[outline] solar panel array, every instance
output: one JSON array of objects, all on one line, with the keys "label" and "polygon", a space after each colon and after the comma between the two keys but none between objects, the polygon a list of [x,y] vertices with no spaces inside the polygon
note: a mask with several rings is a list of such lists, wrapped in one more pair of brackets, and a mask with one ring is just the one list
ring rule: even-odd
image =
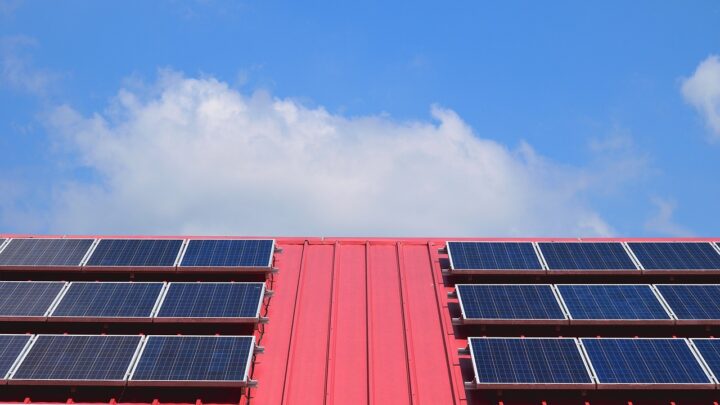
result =
[{"label": "solar panel array", "polygon": [[247,267],[251,268],[262,267],[270,267],[271,263],[272,252],[274,248],[274,240],[190,240],[184,253],[180,267],[190,268],[195,267],[205,268],[206,267]]},{"label": "solar panel array", "polygon": [[3,246],[5,239],[0,239],[0,269],[31,269],[50,270],[56,268],[74,268],[98,271],[123,270],[149,270],[164,271],[177,268],[181,270],[224,270],[271,271],[275,240],[204,240],[158,239],[89,239],[12,238]]},{"label": "solar panel array", "polygon": [[69,287],[52,313],[50,318],[74,318],[78,320],[84,318],[150,318],[165,284],[160,282],[141,283],[119,282],[72,282]]},{"label": "solar panel array", "polygon": [[676,284],[667,284],[655,286],[671,309],[678,321],[706,321],[711,320],[720,321],[720,285]]},{"label": "solar panel array", "polygon": [[15,266],[24,267],[79,267],[83,259],[93,243],[93,239],[38,239],[28,238],[26,239],[11,239],[5,247],[0,253],[0,267],[11,267]]},{"label": "solar panel array", "polygon": [[254,337],[248,336],[149,336],[143,348],[140,357],[130,379],[130,383],[146,384],[151,382],[155,384],[164,384],[182,383],[187,386],[192,382],[199,383],[203,382],[238,383],[246,382],[254,343]]},{"label": "solar panel array", "polygon": [[636,266],[628,254],[620,243],[602,242],[585,242],[581,243],[565,242],[542,242],[538,244],[549,269],[554,270],[637,270]]},{"label": "solar panel array", "polygon": [[557,289],[572,319],[577,320],[664,320],[671,321],[672,317],[666,310],[649,285],[601,285],[595,284],[593,285],[558,285]]},{"label": "solar panel array", "polygon": [[456,286],[465,319],[492,321],[493,320],[509,320],[513,322],[520,320],[563,320],[567,319],[554,293],[551,285],[532,285],[528,284],[522,285],[488,285],[475,285],[464,284]]},{"label": "solar panel array", "polygon": [[453,270],[471,270],[475,269],[480,270],[500,270],[504,269],[521,270],[542,270],[542,266],[532,244],[533,243],[493,242],[448,242],[447,245],[452,264]]},{"label": "solar panel array", "polygon": [[720,255],[711,243],[683,242],[630,242],[628,245],[640,262],[645,270],[720,270]]},{"label": "solar panel array", "polygon": [[0,319],[7,319],[18,318],[22,319],[46,316],[51,306],[55,301],[65,286],[66,282],[42,281],[2,281],[0,284]]},{"label": "solar panel array", "polygon": [[199,385],[219,386],[232,385],[245,385],[248,381],[249,364],[255,349],[255,338],[251,336],[151,336],[144,338],[139,335],[42,335],[0,335],[0,374],[10,384],[124,385],[128,383],[139,385],[172,385],[177,382],[184,386]]},{"label": "solar panel array", "polygon": [[264,283],[182,283],[172,282],[169,286],[157,316],[158,319],[166,318],[175,319],[230,318],[258,318],[264,290]]}]

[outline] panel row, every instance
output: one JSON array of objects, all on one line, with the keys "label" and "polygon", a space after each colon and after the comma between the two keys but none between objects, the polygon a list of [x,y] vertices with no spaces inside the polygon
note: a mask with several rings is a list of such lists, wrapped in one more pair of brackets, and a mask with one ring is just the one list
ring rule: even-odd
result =
[{"label": "panel row", "polygon": [[99,271],[172,271],[176,270],[189,271],[271,271],[273,255],[276,249],[274,240],[203,240],[163,239],[58,239],[36,238],[17,238],[6,240],[0,240],[0,269],[15,270],[49,270],[53,269]]},{"label": "panel row", "polygon": [[256,349],[254,336],[195,336],[85,335],[0,335],[0,384],[39,385],[121,385],[150,386],[244,386],[249,384],[248,374],[252,356]]},{"label": "panel row", "polygon": [[707,325],[720,324],[720,284],[661,284],[655,285],[625,284],[456,284],[455,289],[463,318],[452,320],[457,324],[611,324],[676,324],[681,325],[698,324]]},{"label": "panel row", "polygon": [[259,282],[248,283],[226,282],[73,282],[69,283],[49,281],[1,281],[0,286],[0,321],[116,322],[259,322],[260,310],[265,294],[265,283]]},{"label": "panel row", "polygon": [[461,274],[600,274],[691,274],[720,273],[720,245],[715,242],[447,242],[446,248],[450,263],[450,272]]},{"label": "panel row", "polygon": [[470,337],[468,341],[469,352],[472,358],[475,377],[474,381],[467,384],[467,388],[490,389],[713,389],[717,387],[720,374],[720,339],[643,338],[518,338]]}]

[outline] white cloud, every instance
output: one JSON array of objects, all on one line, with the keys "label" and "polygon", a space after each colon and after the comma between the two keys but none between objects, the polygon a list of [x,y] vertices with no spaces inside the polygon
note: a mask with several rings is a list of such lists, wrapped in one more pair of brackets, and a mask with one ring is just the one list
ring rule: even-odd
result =
[{"label": "white cloud", "polygon": [[678,204],[674,201],[658,197],[654,197],[650,200],[655,207],[655,212],[645,223],[645,229],[655,234],[671,237],[682,237],[693,236],[693,233],[688,229],[677,223],[673,217]]},{"label": "white cloud", "polygon": [[697,109],[705,120],[708,127],[713,133],[714,138],[720,138],[720,58],[716,55],[712,55],[700,63],[692,76],[683,80],[682,87],[682,93],[686,101]]},{"label": "white cloud", "polygon": [[103,232],[261,235],[426,235],[611,235],[611,228],[587,202],[594,186],[612,181],[586,169],[562,166],[543,158],[525,143],[513,150],[495,141],[478,137],[454,111],[433,106],[431,122],[416,121],[400,122],[384,116],[344,117],[288,99],[276,99],[261,91],[248,97],[212,78],[193,79],[165,71],[155,88],[146,92],[121,90],[112,105],[104,112],[85,117],[67,106],[56,109],[47,121],[51,132],[59,134],[58,142],[74,149],[82,164],[90,168],[99,180],[67,183],[58,191],[51,229],[63,232]]},{"label": "white cloud", "polygon": [[12,36],[0,37],[0,84],[15,89],[30,93],[36,96],[42,96],[46,94],[49,88],[59,77],[57,74],[44,69],[39,69],[33,66],[31,59],[27,54],[27,50],[37,46],[37,42],[33,38],[21,35],[19,36]]}]

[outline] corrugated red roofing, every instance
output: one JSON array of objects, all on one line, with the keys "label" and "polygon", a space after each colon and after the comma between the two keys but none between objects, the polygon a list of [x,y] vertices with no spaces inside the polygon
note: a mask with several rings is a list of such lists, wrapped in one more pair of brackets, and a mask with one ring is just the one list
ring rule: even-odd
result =
[{"label": "corrugated red roofing", "polygon": [[[457,349],[465,346],[467,332],[452,326],[451,317],[455,304],[446,294],[454,289],[441,273],[441,263],[446,257],[438,253],[447,239],[434,238],[374,239],[350,238],[277,238],[278,245],[283,251],[275,256],[275,265],[279,270],[267,283],[274,292],[265,315],[271,320],[256,333],[266,351],[256,357],[251,377],[260,383],[250,394],[239,399],[241,404],[425,404],[502,403],[506,404],[547,403],[584,403],[588,404],[625,403],[694,403],[717,404],[717,393],[673,393],[663,394],[603,392],[473,392],[464,390],[463,381],[473,377],[468,358],[457,354]],[[222,402],[200,390],[195,390],[184,399],[157,391],[157,402],[179,401],[191,403],[197,400]],[[623,329],[620,334],[675,333],[674,329],[649,329],[645,332]],[[533,334],[556,336],[564,331],[553,328],[535,328]],[[506,327],[507,336],[525,334],[526,329]],[[478,326],[469,331],[475,335],[490,333]],[[36,387],[23,396],[32,400]],[[696,333],[710,335],[716,330],[707,329]],[[574,238],[547,238],[543,240],[578,240]],[[581,333],[597,333],[597,329],[589,329]]]}]

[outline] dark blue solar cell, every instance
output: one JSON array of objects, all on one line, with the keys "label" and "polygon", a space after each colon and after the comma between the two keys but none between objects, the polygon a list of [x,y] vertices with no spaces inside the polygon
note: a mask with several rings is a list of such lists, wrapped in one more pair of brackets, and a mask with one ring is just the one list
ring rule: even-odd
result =
[{"label": "dark blue solar cell", "polygon": [[12,239],[0,253],[0,266],[79,266],[85,255],[93,243],[93,239]]},{"label": "dark blue solar cell", "polygon": [[700,355],[702,357],[712,373],[716,378],[720,377],[720,339],[709,339],[697,338],[691,340],[696,348],[697,348]]},{"label": "dark blue solar cell", "polygon": [[121,318],[150,317],[164,284],[159,282],[151,283],[119,282],[73,282],[50,317],[69,317],[110,318],[117,317]]},{"label": "dark blue solar cell", "polygon": [[463,284],[456,287],[466,319],[548,319],[563,320],[565,317],[550,285],[469,285]]},{"label": "dark blue solar cell", "polygon": [[671,320],[670,316],[655,295],[649,285],[631,285],[558,285],[557,288],[571,315],[571,319],[594,320]]},{"label": "dark blue solar cell", "polygon": [[86,266],[118,266],[141,267],[173,267],[182,245],[182,240],[162,240],[140,239],[102,239],[87,262]]},{"label": "dark blue solar cell", "polygon": [[5,379],[10,369],[21,353],[30,339],[32,335],[0,335],[0,379]]},{"label": "dark blue solar cell", "polygon": [[661,242],[632,242],[628,244],[635,255],[646,270],[667,270],[676,269],[697,270],[720,269],[720,256],[710,243],[680,242],[665,243]]},{"label": "dark blue solar cell", "polygon": [[0,282],[0,317],[40,317],[44,316],[64,286],[65,282],[25,281],[18,282],[12,281]]},{"label": "dark blue solar cell", "polygon": [[174,318],[256,318],[260,307],[264,283],[176,283],[170,283],[170,285],[157,316],[161,318],[165,317]]},{"label": "dark blue solar cell", "polygon": [[598,384],[707,384],[711,383],[700,364],[693,354],[685,339],[670,339],[666,338],[650,339],[626,338],[583,338],[581,340],[598,379]]},{"label": "dark blue solar cell", "polygon": [[531,243],[499,242],[448,242],[447,247],[451,261],[451,266],[453,270],[494,270],[511,269],[520,270],[524,269],[531,270],[541,270],[542,267],[535,251]]},{"label": "dark blue solar cell", "polygon": [[13,380],[62,380],[85,381],[120,381],[124,380],[137,348],[141,340],[141,336],[105,335],[39,335],[37,339],[21,363],[12,377]]},{"label": "dark blue solar cell", "polygon": [[549,269],[564,270],[635,270],[637,269],[632,260],[620,243],[608,242],[587,242],[581,243],[541,242],[539,246],[547,264]]},{"label": "dark blue solar cell", "polygon": [[477,384],[590,384],[592,381],[575,340],[570,338],[468,338],[476,368],[477,378]]},{"label": "dark blue solar cell", "polygon": [[254,348],[254,341],[252,336],[149,336],[130,381],[199,381],[242,382],[246,381],[249,362]]},{"label": "dark blue solar cell", "polygon": [[180,266],[185,267],[270,267],[273,253],[273,248],[274,244],[273,240],[190,240]]},{"label": "dark blue solar cell", "polygon": [[673,312],[679,320],[720,320],[720,285],[656,285],[656,287]]}]

